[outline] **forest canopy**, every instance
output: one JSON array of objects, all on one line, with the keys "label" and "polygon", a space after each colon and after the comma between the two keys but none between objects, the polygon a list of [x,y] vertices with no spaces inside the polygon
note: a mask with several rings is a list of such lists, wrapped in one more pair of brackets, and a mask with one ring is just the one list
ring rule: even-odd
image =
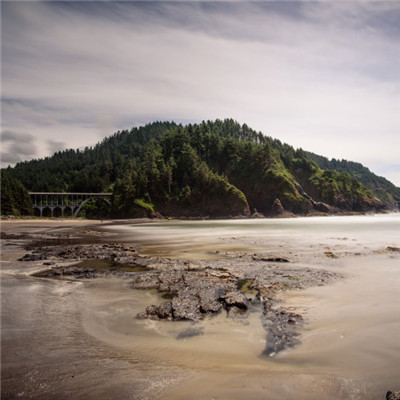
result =
[{"label": "forest canopy", "polygon": [[[298,149],[256,131],[231,119],[182,125],[171,122],[156,122],[143,126],[117,132],[93,147],[82,150],[64,150],[44,159],[23,162],[4,171],[7,211],[22,214],[32,209],[25,191],[88,192],[109,192],[113,193],[110,217],[125,217],[148,216],[160,213],[165,216],[181,216],[214,217],[242,215],[247,216],[256,211],[270,216],[285,213],[306,214],[311,212],[364,211],[377,211],[396,207],[400,197],[400,190],[385,179],[375,175],[362,165],[343,160],[339,162]],[[9,188],[12,179],[22,197],[12,203],[10,199],[17,195]]]}]

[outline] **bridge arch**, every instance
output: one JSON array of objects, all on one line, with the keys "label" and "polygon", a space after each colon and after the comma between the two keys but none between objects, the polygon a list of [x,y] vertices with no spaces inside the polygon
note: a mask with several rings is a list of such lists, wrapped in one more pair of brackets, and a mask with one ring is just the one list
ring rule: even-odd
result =
[{"label": "bridge arch", "polygon": [[76,217],[79,213],[86,202],[92,199],[103,199],[107,204],[111,204],[110,199],[113,193],[99,193],[77,192],[28,192],[31,196],[35,215],[46,216],[69,216]]},{"label": "bridge arch", "polygon": [[[88,198],[82,202],[79,206],[75,211],[73,215],[73,217],[77,217],[82,208],[87,202],[92,200],[96,198],[92,197],[90,198]],[[107,204],[111,206],[111,202],[105,198],[101,198],[101,200],[105,201]]]},{"label": "bridge arch", "polygon": [[52,217],[53,215],[53,213],[51,207],[46,206],[42,208],[41,216],[46,217]]},{"label": "bridge arch", "polygon": [[64,213],[64,211],[63,207],[59,206],[55,206],[53,210],[53,217],[62,217]]},{"label": "bridge arch", "polygon": [[65,217],[72,217],[73,215],[73,207],[69,206],[65,206],[64,211],[63,213]]}]

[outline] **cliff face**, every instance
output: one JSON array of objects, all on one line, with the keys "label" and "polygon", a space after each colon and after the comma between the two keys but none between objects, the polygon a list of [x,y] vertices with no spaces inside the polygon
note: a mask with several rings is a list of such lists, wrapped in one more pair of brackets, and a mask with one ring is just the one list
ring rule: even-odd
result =
[{"label": "cliff face", "polygon": [[343,172],[348,174],[353,178],[360,182],[373,193],[376,197],[390,208],[399,210],[398,209],[400,202],[400,188],[395,186],[385,178],[378,176],[372,172],[366,167],[359,163],[351,161],[334,159],[330,160],[325,157],[317,155],[313,153],[307,152],[306,154],[308,158],[314,162],[322,169],[329,171]]},{"label": "cliff face", "polygon": [[265,215],[281,215],[285,212],[304,215],[315,211],[327,213],[347,211],[383,211],[389,204],[377,199],[373,192],[348,173],[322,169],[307,153],[257,132],[232,120],[218,121],[184,126],[173,123],[155,123],[127,131],[118,132],[95,146],[84,151],[66,150],[45,159],[21,163],[8,172],[32,191],[109,191],[113,192],[111,217],[131,217],[139,215],[153,215],[158,212],[166,216],[205,217],[247,216],[256,210]]},{"label": "cliff face", "polygon": [[310,161],[303,163],[302,168],[297,168],[294,173],[300,185],[304,195],[312,200],[314,208],[321,211],[324,206],[318,203],[328,204],[327,211],[379,212],[388,208],[388,205],[379,200],[371,191],[358,181],[346,173],[339,173],[335,171],[326,171],[322,170]]}]

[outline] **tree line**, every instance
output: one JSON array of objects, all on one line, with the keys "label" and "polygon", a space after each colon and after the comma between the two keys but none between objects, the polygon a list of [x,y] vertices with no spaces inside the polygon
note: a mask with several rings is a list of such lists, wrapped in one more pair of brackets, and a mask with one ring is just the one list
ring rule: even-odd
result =
[{"label": "tree line", "polygon": [[8,177],[31,191],[113,192],[110,217],[133,217],[153,214],[158,212],[166,216],[223,216],[246,215],[256,210],[267,215],[274,214],[277,206],[289,212],[305,214],[313,210],[316,202],[323,202],[330,206],[345,210],[354,211],[383,207],[375,198],[375,194],[347,170],[322,167],[323,159],[267,136],[231,119],[183,125],[172,122],[156,122],[143,126],[117,132],[94,146],[83,150],[64,150],[44,159],[22,162],[3,171]]}]

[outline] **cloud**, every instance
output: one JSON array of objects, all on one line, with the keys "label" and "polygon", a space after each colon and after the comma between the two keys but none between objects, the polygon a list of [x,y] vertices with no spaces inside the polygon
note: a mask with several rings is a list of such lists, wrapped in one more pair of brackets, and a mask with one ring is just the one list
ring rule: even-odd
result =
[{"label": "cloud", "polygon": [[33,135],[26,133],[19,132],[15,132],[10,130],[4,130],[1,135],[2,149],[1,158],[2,164],[12,164],[28,159],[34,158],[37,154],[36,139]]},{"label": "cloud", "polygon": [[5,2],[2,15],[3,37],[3,125],[9,131],[28,132],[37,139],[39,156],[53,152],[50,142],[65,142],[69,148],[96,144],[100,136],[110,135],[116,130],[157,120],[174,120],[178,122],[198,122],[204,119],[231,117],[254,128],[293,145],[330,157],[345,158],[366,163],[372,170],[383,162],[392,164],[400,157],[398,148],[392,143],[400,128],[398,115],[399,97],[399,27],[394,22],[400,11],[399,5],[394,2],[237,2],[149,2],[20,2]]},{"label": "cloud", "polygon": [[1,134],[1,142],[6,142],[8,143],[25,145],[26,144],[30,145],[35,141],[35,137],[31,134],[18,132],[14,132],[10,130],[4,130]]},{"label": "cloud", "polygon": [[48,140],[47,141],[47,147],[49,150],[50,154],[52,154],[63,150],[66,149],[67,146],[65,142],[61,141],[55,141],[50,139]]}]

